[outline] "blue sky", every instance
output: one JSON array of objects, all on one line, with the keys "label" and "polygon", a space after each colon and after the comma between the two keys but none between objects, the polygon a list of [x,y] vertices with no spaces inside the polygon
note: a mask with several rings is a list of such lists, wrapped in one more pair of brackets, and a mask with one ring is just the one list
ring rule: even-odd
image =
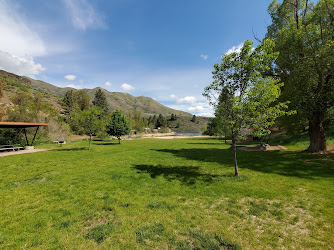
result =
[{"label": "blue sky", "polygon": [[0,0],[0,68],[21,75],[25,75],[51,83],[60,87],[91,88],[99,86],[111,91],[126,92],[136,96],[148,96],[167,106],[199,115],[212,115],[212,109],[202,95],[205,87],[212,82],[211,73],[214,64],[220,62],[222,54],[237,48],[247,39],[254,40],[253,31],[260,39],[264,36],[270,20],[267,10],[271,0],[255,0],[251,1],[241,0],[228,1],[222,0],[172,0],[168,1],[148,0]]}]

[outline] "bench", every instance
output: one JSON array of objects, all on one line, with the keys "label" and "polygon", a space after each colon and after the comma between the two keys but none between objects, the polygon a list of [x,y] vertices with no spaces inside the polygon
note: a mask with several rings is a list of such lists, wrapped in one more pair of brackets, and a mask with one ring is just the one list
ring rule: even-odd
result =
[{"label": "bench", "polygon": [[21,147],[19,146],[21,145],[0,145],[0,151],[18,151],[25,148]]}]

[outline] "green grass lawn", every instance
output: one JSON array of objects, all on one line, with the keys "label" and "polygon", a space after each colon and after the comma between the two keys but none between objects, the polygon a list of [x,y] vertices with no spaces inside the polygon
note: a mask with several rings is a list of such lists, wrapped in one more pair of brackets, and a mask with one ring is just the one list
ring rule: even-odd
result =
[{"label": "green grass lawn", "polygon": [[323,155],[307,154],[300,151],[268,152],[238,151],[238,157],[241,177],[236,179],[233,175],[232,151],[219,139],[193,139],[169,140],[147,139],[124,141],[119,146],[115,141],[93,142],[91,151],[87,151],[88,141],[82,141],[64,145],[43,145],[55,150],[43,152],[4,157],[0,158],[0,248],[29,249],[39,248],[46,249],[72,248],[87,249],[95,248],[116,249],[199,249],[242,248],[246,249],[263,248],[303,248],[326,249],[334,247],[333,227],[334,221],[334,154]]}]

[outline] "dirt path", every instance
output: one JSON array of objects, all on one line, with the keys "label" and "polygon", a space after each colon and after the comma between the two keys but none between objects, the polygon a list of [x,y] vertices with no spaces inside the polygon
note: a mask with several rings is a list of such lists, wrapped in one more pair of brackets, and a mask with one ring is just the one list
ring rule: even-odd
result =
[{"label": "dirt path", "polygon": [[22,150],[16,151],[6,152],[2,152],[0,153],[0,157],[8,156],[13,155],[23,154],[30,153],[40,152],[50,150],[48,149],[35,149],[31,150]]}]

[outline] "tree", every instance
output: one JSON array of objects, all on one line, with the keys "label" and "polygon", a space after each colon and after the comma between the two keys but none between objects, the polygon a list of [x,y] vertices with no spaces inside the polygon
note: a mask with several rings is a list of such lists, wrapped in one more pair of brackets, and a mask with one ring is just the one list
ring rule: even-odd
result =
[{"label": "tree", "polygon": [[193,115],[191,121],[192,122],[196,122],[197,118],[196,119],[196,115]]},{"label": "tree", "polygon": [[165,127],[167,126],[167,122],[166,119],[161,115],[163,114],[159,114],[159,115],[156,122],[156,127]]},{"label": "tree", "polygon": [[66,92],[63,99],[62,100],[63,106],[65,107],[66,113],[69,113],[75,109],[76,101],[75,97],[74,92],[73,90],[70,90]]},{"label": "tree", "polygon": [[325,125],[330,123],[327,122],[330,108],[334,106],[334,12],[334,0],[320,0],[315,3],[307,0],[285,0],[281,3],[275,0],[269,5],[269,12],[272,19],[272,23],[268,28],[267,36],[275,41],[276,46],[275,49],[279,54],[274,69],[273,73],[281,79],[284,83],[282,91],[281,101],[288,100],[292,103],[288,107],[297,110],[297,114],[290,119],[290,127],[304,129],[306,123],[308,127],[310,142],[308,149],[309,152],[319,152],[327,150],[326,142]]},{"label": "tree", "polygon": [[130,121],[132,129],[136,130],[138,132],[143,132],[145,127],[145,119],[142,118],[142,115],[140,111],[133,111],[131,115]]},{"label": "tree", "polygon": [[104,117],[102,116],[104,111],[99,108],[93,106],[87,110],[82,110],[84,111],[79,112],[77,117],[79,125],[84,129],[85,134],[89,135],[89,151],[91,148],[91,144],[92,136],[100,131],[104,129],[105,125]]},{"label": "tree", "polygon": [[107,126],[107,133],[112,136],[116,136],[118,139],[120,145],[121,136],[129,134],[131,130],[131,126],[129,121],[125,114],[119,109],[117,109],[112,112],[111,118],[108,125]]},{"label": "tree", "polygon": [[109,106],[107,102],[106,96],[105,95],[100,88],[96,91],[95,96],[93,101],[93,105],[94,105],[101,108],[102,109],[106,112],[109,110]]},{"label": "tree", "polygon": [[256,134],[264,134],[269,133],[268,127],[272,126],[276,118],[284,114],[284,109],[288,107],[283,103],[274,104],[279,96],[281,84],[278,84],[278,80],[268,76],[263,76],[264,72],[270,69],[273,61],[277,56],[277,53],[273,53],[274,43],[270,40],[266,40],[252,52],[253,41],[245,41],[241,51],[223,55],[221,64],[215,64],[213,74],[213,83],[206,88],[204,94],[214,106],[216,111],[216,116],[221,127],[226,129],[231,136],[235,171],[235,176],[239,176],[236,151],[236,143],[237,139],[242,138],[242,129],[251,127],[255,128]]},{"label": "tree", "polygon": [[79,91],[74,92],[74,100],[77,107],[81,110],[85,110],[89,109],[90,105],[90,99],[87,93],[83,90],[79,90]]}]

